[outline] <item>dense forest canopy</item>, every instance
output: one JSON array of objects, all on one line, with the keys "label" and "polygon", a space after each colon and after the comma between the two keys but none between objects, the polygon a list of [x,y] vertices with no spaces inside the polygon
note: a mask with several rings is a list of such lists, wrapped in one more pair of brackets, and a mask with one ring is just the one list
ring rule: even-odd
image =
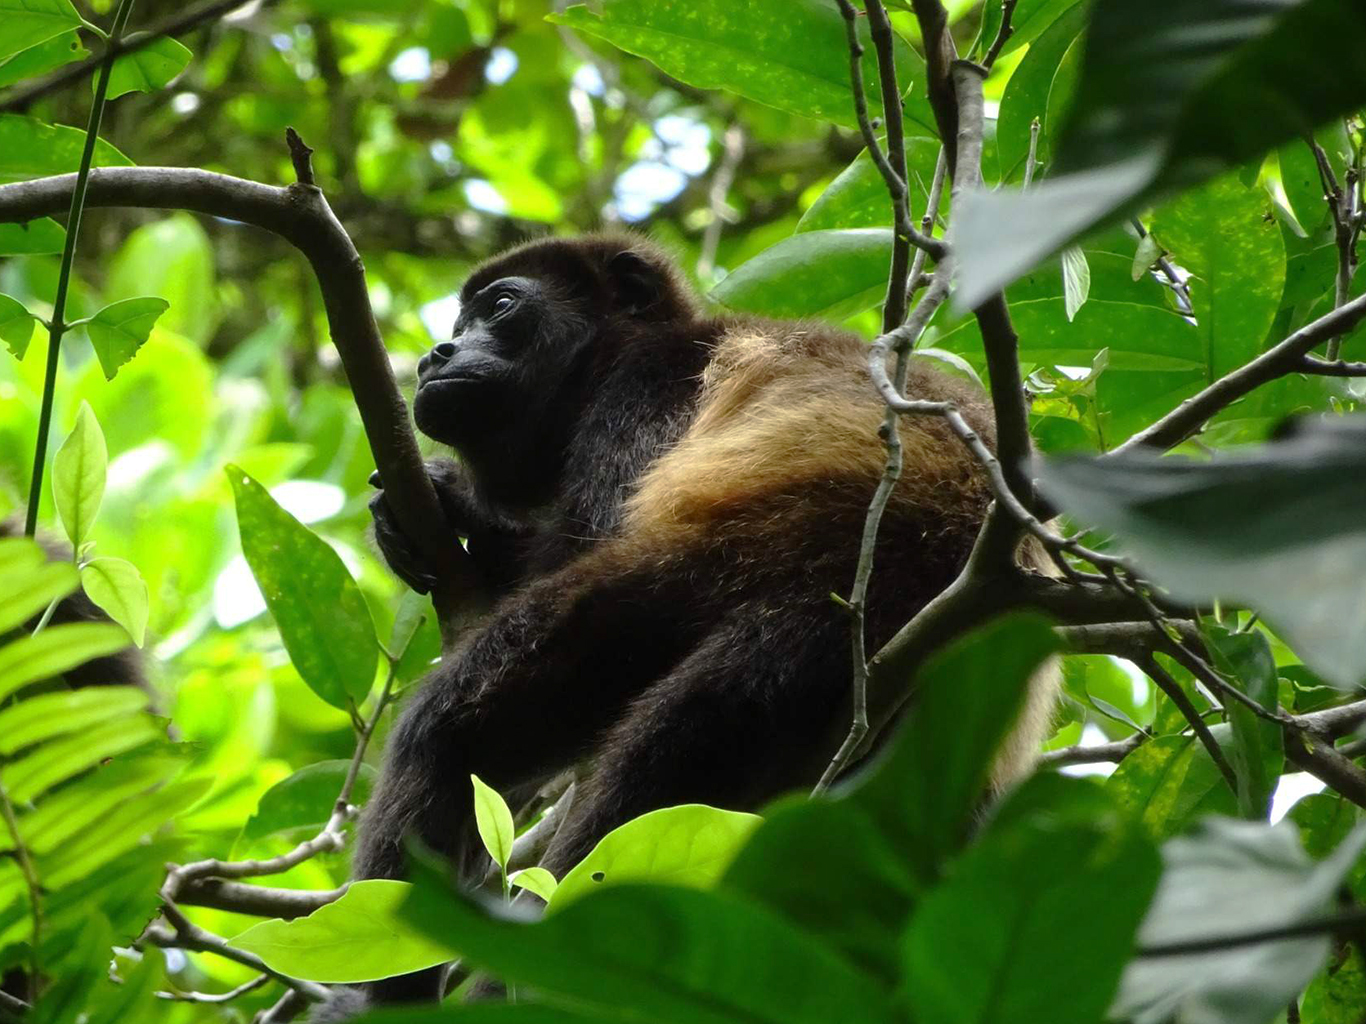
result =
[{"label": "dense forest canopy", "polygon": [[[0,753],[0,1022],[279,1021],[297,1018],[334,986],[451,962],[509,984],[510,1005],[446,1008],[373,1020],[756,1022],[1363,1024],[1366,1014],[1366,348],[1359,241],[1366,214],[1366,11],[1354,0],[1180,0],[1153,6],[1114,0],[243,0],[0,0],[0,520]],[[536,864],[572,776],[524,807],[471,780],[491,870],[483,893],[462,895],[430,860],[410,880],[347,883],[354,823],[403,695],[486,609],[456,538],[443,532],[406,410],[420,356],[450,335],[468,271],[515,242],[609,228],[641,232],[674,254],[690,284],[718,310],[841,325],[865,337],[888,417],[940,416],[990,476],[995,505],[958,580],[879,651],[862,646],[870,555],[830,599],[849,611],[854,730],[815,797],[799,793],[755,815],[697,805],[661,809],[625,825],[561,879]],[[1060,656],[1063,690],[1037,772],[983,812],[989,765],[1039,663]],[[404,504],[421,551],[456,581],[427,598],[407,590],[373,553],[368,505],[375,468]],[[978,388],[993,404],[1000,442],[990,451],[954,407],[900,394],[908,364],[921,360]],[[113,621],[69,621],[71,594],[87,597]],[[1016,567],[1021,541],[1053,565],[1047,578]],[[141,648],[146,685],[113,676]],[[524,913],[523,890],[549,902],[543,921]],[[835,782],[877,740],[883,756]],[[908,457],[889,451],[887,487]],[[884,492],[867,495],[874,534]]]}]

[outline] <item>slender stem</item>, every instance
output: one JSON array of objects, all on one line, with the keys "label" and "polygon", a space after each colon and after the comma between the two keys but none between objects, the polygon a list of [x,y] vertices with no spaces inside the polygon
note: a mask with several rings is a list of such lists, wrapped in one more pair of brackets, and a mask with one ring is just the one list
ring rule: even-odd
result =
[{"label": "slender stem", "polygon": [[120,0],[105,48],[92,104],[75,186],[72,193],[64,244],[49,330],[48,348],[34,459],[25,524],[25,536],[35,536],[46,459],[61,341],[66,330],[64,323],[65,309],[91,165],[106,102],[109,81],[115,57],[115,48],[130,15],[135,0]]},{"label": "slender stem", "polygon": [[1039,118],[1035,116],[1030,123],[1030,140],[1022,186],[1022,190],[1028,189],[1032,185],[1037,166],[1037,151],[1041,125]]},{"label": "slender stem", "polygon": [[1366,907],[1356,907],[1334,915],[1291,924],[1266,928],[1233,935],[1185,940],[1139,947],[1134,953],[1138,958],[1152,958],[1187,955],[1225,950],[1249,945],[1347,930],[1366,924]]},{"label": "slender stem", "polygon": [[1153,657],[1149,656],[1138,661],[1138,665],[1171,700],[1186,719],[1234,794],[1238,793],[1237,776],[1201,715],[1177,681],[1159,665]]},{"label": "slender stem", "polygon": [[3,818],[15,850],[15,857],[27,887],[32,921],[32,935],[30,949],[30,975],[29,979],[30,999],[36,1002],[40,980],[40,953],[42,937],[42,918],[39,881],[36,870],[19,830],[16,812],[4,786],[0,782],[0,814]]}]

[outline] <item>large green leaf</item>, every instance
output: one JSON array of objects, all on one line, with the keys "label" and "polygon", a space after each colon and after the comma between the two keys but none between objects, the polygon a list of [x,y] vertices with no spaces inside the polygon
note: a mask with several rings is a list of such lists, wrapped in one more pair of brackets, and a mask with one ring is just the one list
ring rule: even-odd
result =
[{"label": "large green leaf", "polygon": [[366,601],[335,550],[277,504],[260,484],[232,465],[227,471],[234,492],[243,550],[296,669],[311,689],[327,702],[341,709],[363,700],[373,684],[379,648]]},{"label": "large green leaf", "polygon": [[779,317],[819,317],[837,322],[881,302],[885,295],[892,248],[891,229],[863,228],[859,229],[808,231],[785,239],[736,268],[712,290],[712,298],[733,309]]},{"label": "large green leaf", "polygon": [[[866,149],[832,181],[799,220],[796,232],[844,228],[891,227],[893,218],[888,189],[880,172]],[[906,138],[906,143],[911,215],[918,223],[926,208],[941,145],[937,139],[918,137]],[[941,217],[949,212],[948,191],[946,186],[940,205]]]},{"label": "large green leaf", "polygon": [[71,30],[59,34],[26,49],[0,62],[0,89],[39,76],[66,64],[89,57],[90,53],[82,46],[78,32]]},{"label": "large green leaf", "polygon": [[914,1020],[958,1024],[1095,1024],[1111,1002],[1136,932],[1157,884],[1162,867],[1154,845],[1110,806],[1092,782],[1041,775],[1016,794],[1012,803],[1039,805],[1029,814],[1006,807],[997,823],[961,857],[948,880],[928,893],[912,917],[904,942],[905,972],[903,991]]},{"label": "large green leaf", "polygon": [[[50,125],[36,119],[17,115],[0,115],[0,184],[77,171],[86,134],[81,130],[59,125]],[[97,140],[92,166],[130,166],[133,162],[104,140]]]},{"label": "large green leaf", "polygon": [[1314,423],[1281,442],[1200,463],[1141,451],[1099,460],[1075,458],[1047,460],[1040,468],[1040,486],[1059,505],[1085,523],[1114,532],[1142,570],[1180,599],[1195,601],[1226,598],[1258,608],[1276,627],[1279,634],[1325,679],[1341,687],[1354,687],[1366,679],[1366,525],[1359,511],[1366,506],[1366,417],[1345,417]]},{"label": "large green leaf", "polygon": [[[1073,1],[1038,37],[1011,76],[1002,97],[997,126],[997,144],[1003,181],[1019,181],[1023,176],[1031,141],[1031,124],[1037,117],[1041,126],[1036,158],[1043,164],[1051,163],[1052,147],[1056,142],[1057,125],[1044,125],[1049,106],[1049,97],[1064,57],[1085,28],[1087,17],[1087,5]],[[997,7],[992,3],[987,3],[988,8]]]},{"label": "large green leaf", "polygon": [[1153,838],[1165,839],[1185,831],[1193,821],[1209,813],[1235,814],[1237,807],[1236,800],[1218,769],[1202,745],[1191,736],[1170,735],[1148,740],[1126,757],[1106,783],[1125,807],[1138,816]]},{"label": "large green leaf", "polygon": [[121,366],[130,360],[147,340],[156,321],[170,306],[165,299],[154,296],[144,296],[117,301],[99,310],[84,325],[106,378],[112,380]]},{"label": "large green leaf", "polygon": [[37,748],[5,766],[5,783],[10,797],[17,802],[30,802],[53,786],[82,772],[106,759],[134,749],[162,735],[150,717],[138,716],[107,721],[79,735],[64,737]]},{"label": "large green leaf", "polygon": [[5,26],[0,39],[0,61],[81,25],[82,19],[69,0],[0,0],[0,20]]},{"label": "large green leaf", "polygon": [[960,303],[969,308],[1096,224],[1158,192],[1215,176],[1336,115],[1350,111],[1366,97],[1366,9],[1353,0],[1180,0],[1160,5],[1135,5],[1126,0],[1097,0],[1092,9],[1076,104],[1055,157],[1058,174],[1024,194],[979,194],[964,202],[956,223],[960,261]]},{"label": "large green leaf", "polygon": [[[1140,945],[1151,946],[1238,935],[1293,924],[1330,912],[1336,888],[1366,846],[1366,829],[1358,829],[1326,860],[1315,865],[1303,852],[1292,824],[1274,826],[1210,819],[1195,836],[1170,840],[1163,848],[1165,867],[1154,903],[1140,930]],[[1127,970],[1111,1016],[1140,1024],[1154,1024],[1167,1020],[1267,1022],[1302,990],[1327,957],[1330,943],[1327,933],[1299,938],[1246,944],[1206,952],[1137,959]]]},{"label": "large green leaf", "polygon": [[[849,72],[849,53],[844,22],[834,4],[819,0],[603,0],[594,14],[589,5],[576,5],[548,19],[602,37],[623,50],[645,57],[667,73],[698,88],[727,90],[776,108],[850,127],[856,126]],[[894,43],[899,85],[906,92],[905,115],[933,135],[937,129],[926,97],[924,64],[899,36]],[[864,63],[865,88],[872,109],[880,109],[880,91],[865,18],[858,27],[868,56]]]},{"label": "large green leaf", "polygon": [[[868,814],[895,849],[903,850],[917,878],[927,884],[939,875],[947,858],[966,841],[991,768],[992,758],[1020,712],[1032,674],[1059,645],[1055,634],[1038,615],[1010,615],[975,631],[935,656],[917,676],[912,713],[872,769],[856,782],[847,799]],[[943,728],[946,722],[956,723],[953,729]]]},{"label": "large green leaf", "polygon": [[89,539],[105,489],[108,457],[105,439],[96,417],[88,404],[82,401],[72,430],[53,458],[52,485],[55,504],[73,550],[78,552]]},{"label": "large green leaf", "polygon": [[604,888],[533,924],[504,918],[502,907],[481,908],[428,868],[417,870],[414,890],[403,909],[406,918],[457,955],[501,978],[595,1010],[598,1019],[685,1024],[826,1024],[834,1019],[876,1024],[895,1020],[887,994],[870,976],[860,973],[825,946],[762,907],[718,893],[673,887],[627,885]]},{"label": "large green leaf", "polygon": [[230,940],[230,946],[256,954],[275,970],[294,977],[328,983],[368,981],[416,971],[451,960],[447,943],[430,939],[408,926],[400,909],[412,886],[404,882],[376,879],[353,882],[342,897],[305,917],[290,921],[270,920],[257,924]]},{"label": "large green leaf", "polygon": [[563,877],[550,907],[555,910],[605,885],[648,882],[706,888],[717,880],[761,820],[755,815],[723,810],[695,803],[651,811],[632,820],[604,836],[590,854]]},{"label": "large green leaf", "polygon": [[795,798],[767,811],[763,822],[741,849],[721,881],[722,888],[762,903],[831,945],[852,962],[891,983],[900,975],[899,939],[918,889],[901,853],[874,825],[870,816],[847,801],[817,801]]}]

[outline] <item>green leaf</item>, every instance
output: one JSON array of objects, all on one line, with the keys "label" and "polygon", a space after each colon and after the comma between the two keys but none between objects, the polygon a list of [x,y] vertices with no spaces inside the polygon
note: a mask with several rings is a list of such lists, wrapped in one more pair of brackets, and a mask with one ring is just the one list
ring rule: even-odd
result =
[{"label": "green leaf", "polygon": [[[600,17],[578,4],[547,20],[604,38],[619,48],[650,60],[666,73],[698,88],[727,90],[781,110],[856,128],[849,70],[849,55],[845,25],[835,5],[817,0],[606,0]],[[924,64],[899,36],[894,47],[899,87],[907,92],[904,115],[934,135],[937,128],[926,97]],[[877,75],[865,69],[865,86],[871,110],[882,109]],[[858,29],[865,48],[872,54],[866,19],[859,19]]]},{"label": "green leaf", "polygon": [[[91,785],[67,786],[47,795],[21,822],[21,832],[30,851],[41,858],[51,853],[59,859],[67,847],[96,828],[102,820],[117,807],[141,801],[148,792],[164,782],[182,767],[176,759],[157,754],[147,754],[118,759],[98,766],[91,777]],[[0,849],[6,848],[4,839],[0,837]],[[81,693],[99,692],[92,688]]]},{"label": "green leaf", "polygon": [[1199,462],[1138,451],[1099,460],[1060,458],[1045,460],[1039,471],[1041,487],[1058,505],[1087,524],[1114,532],[1140,568],[1179,599],[1201,602],[1221,598],[1258,608],[1309,666],[1337,687],[1354,687],[1366,677],[1366,527],[1358,511],[1366,505],[1366,417],[1340,417],[1306,426],[1284,441]]},{"label": "green leaf", "polygon": [[18,224],[0,224],[0,256],[27,255],[43,255],[60,253],[65,245],[65,229],[52,218],[39,218],[30,222]]},{"label": "green leaf", "polygon": [[334,549],[281,508],[261,486],[233,465],[226,469],[234,492],[243,551],[280,632],[281,638],[297,671],[311,689],[326,702],[340,708],[362,701],[373,685],[378,649],[373,624],[364,598]]},{"label": "green leaf", "polygon": [[125,559],[110,557],[97,557],[81,567],[82,585],[88,597],[112,619],[127,629],[137,647],[143,646],[149,613],[149,605],[147,585],[136,567]]},{"label": "green leaf", "polygon": [[[1050,165],[1057,126],[1047,121],[1050,94],[1065,56],[1084,30],[1088,12],[1085,4],[1070,0],[1070,4],[1039,35],[1012,74],[1002,95],[997,128],[997,142],[1003,181],[1020,181],[1023,176],[1031,141],[1032,124],[1036,118],[1042,123],[1035,158],[1045,166]],[[999,4],[988,2],[987,7],[999,9]]]},{"label": "green leaf", "polygon": [[881,302],[885,295],[892,248],[891,229],[858,229],[809,231],[786,238],[733,270],[711,293],[712,298],[733,309],[779,317],[818,317],[837,322]]},{"label": "green leaf", "polygon": [[690,804],[650,811],[613,830],[561,880],[551,907],[556,910],[604,885],[647,882],[705,888],[716,882],[761,820],[756,815],[723,810],[699,804]]},{"label": "green leaf", "polygon": [[554,877],[547,869],[538,866],[524,869],[515,872],[509,876],[509,883],[527,890],[538,896],[545,902],[550,902],[558,886]]},{"label": "green leaf", "polygon": [[103,432],[89,404],[82,401],[72,430],[53,458],[52,485],[55,504],[73,550],[78,552],[89,539],[105,490],[108,455]]},{"label": "green leaf", "polygon": [[[1284,741],[1281,727],[1256,715],[1253,710],[1231,699],[1227,704],[1232,737],[1232,763],[1238,778],[1240,810],[1243,816],[1252,819],[1265,819],[1269,813],[1272,798],[1284,766]],[[1217,624],[1203,622],[1201,632],[1218,668],[1226,679],[1269,712],[1278,708],[1278,672],[1267,637],[1259,632],[1235,633]]]},{"label": "green leaf", "polygon": [[[167,85],[179,75],[189,63],[193,55],[189,49],[174,39],[162,37],[130,54],[117,58],[111,72],[108,88],[107,98],[111,100],[133,91],[151,93]],[[96,85],[92,78],[92,88]]]},{"label": "green leaf", "polygon": [[0,88],[7,87],[31,78],[35,78],[66,64],[89,57],[90,53],[81,45],[80,38],[76,31],[67,31],[59,34],[26,49],[0,62]]},{"label": "green leaf", "polygon": [[820,938],[853,963],[891,984],[900,976],[900,938],[918,889],[901,852],[876,828],[871,817],[847,801],[831,802],[794,798],[766,811],[764,820],[740,850],[721,881],[721,889],[758,902],[784,916],[802,930]]},{"label": "green leaf", "polygon": [[1063,250],[1061,257],[1065,312],[1068,321],[1072,322],[1089,297],[1091,278],[1090,268],[1084,251],[1080,247],[1073,246]]},{"label": "green leaf", "polygon": [[[1032,43],[1062,15],[1076,5],[1077,0],[1019,0],[1015,8],[1012,20],[1012,33],[1005,43],[1001,51],[1002,56],[1012,53],[1027,43]],[[993,0],[988,0],[982,7],[982,29],[980,35],[981,47],[983,51],[992,44],[998,32],[1002,13],[1001,4]]]},{"label": "green leaf", "polygon": [[102,686],[73,691],[60,691],[33,696],[0,710],[0,755],[11,756],[22,748],[68,733],[82,731],[106,721],[126,716],[147,707],[149,700],[148,695],[138,687],[115,686]]},{"label": "green leaf", "polygon": [[0,700],[29,683],[54,677],[91,659],[111,654],[129,646],[128,632],[113,624],[101,622],[78,622],[47,627],[36,635],[24,636],[0,648]]},{"label": "green leaf", "polygon": [[447,884],[432,868],[418,868],[404,915],[416,928],[448,944],[449,953],[488,970],[500,979],[596,1010],[596,1018],[700,1024],[827,1024],[833,1020],[888,1024],[896,1019],[884,989],[820,943],[763,908],[718,893],[677,887],[625,885],[604,888],[531,925],[497,916],[508,912],[498,905],[485,910]]},{"label": "green leaf", "polygon": [[5,580],[5,587],[0,589],[0,635],[7,633],[44,610],[50,602],[66,595],[76,588],[78,578],[74,566],[67,562],[49,562],[47,555],[35,542],[26,538],[0,538],[0,579]]},{"label": "green leaf", "polygon": [[[886,184],[868,152],[864,149],[824,190],[800,219],[795,230],[799,232],[834,229],[892,226],[892,206]],[[905,140],[912,212],[918,216],[926,208],[940,148],[939,140],[932,138],[910,137]],[[941,215],[946,215],[949,208],[947,187],[940,204]]]},{"label": "green leaf", "polygon": [[0,339],[4,342],[16,359],[22,360],[29,344],[37,320],[20,301],[0,292]]},{"label": "green leaf", "polygon": [[[1096,224],[1161,191],[1187,186],[1239,166],[1310,127],[1352,110],[1366,97],[1366,10],[1353,0],[1271,0],[1251,6],[1241,0],[1181,0],[1161,5],[1134,5],[1126,0],[1100,0],[1092,6],[1077,101],[1054,161],[1058,174],[1024,194],[976,194],[963,203],[955,223],[961,272],[956,302],[968,309]],[[1310,65],[1295,57],[1304,53],[1316,54]]]},{"label": "green leaf", "polygon": [[[872,772],[864,776],[847,798],[867,813],[894,848],[902,850],[917,879],[926,884],[937,878],[946,859],[966,841],[990,773],[992,759],[1022,707],[1031,678],[1044,659],[1058,648],[1056,636],[1039,616],[1011,614],[964,637],[931,659],[915,680],[916,713],[899,730]],[[944,722],[956,722],[954,730],[943,729]]]},{"label": "green leaf", "polygon": [[[1170,840],[1163,848],[1165,868],[1157,895],[1140,931],[1140,945],[1149,946],[1236,935],[1293,924],[1330,912],[1337,886],[1366,846],[1366,829],[1359,828],[1326,860],[1316,865],[1303,853],[1292,824],[1273,826],[1210,818],[1193,837]],[[1210,952],[1137,959],[1127,969],[1110,1017],[1147,1024],[1170,1019],[1195,1020],[1271,1021],[1306,985],[1327,958],[1330,942],[1327,933],[1294,939],[1246,944]]]},{"label": "green leaf", "polygon": [[149,742],[162,734],[148,715],[106,722],[82,734],[66,737],[40,747],[6,765],[4,778],[10,797],[17,802],[29,802],[51,787],[109,758],[128,751]]},{"label": "green leaf", "polygon": [[0,20],[6,28],[0,39],[0,59],[9,57],[81,25],[82,19],[69,0],[0,0]]},{"label": "green leaf", "polygon": [[[255,811],[243,826],[243,840],[258,840],[274,834],[299,830],[314,834],[329,819],[350,766],[350,760],[329,760],[306,766],[274,785],[262,795]],[[362,763],[351,798],[351,802],[361,807],[368,798],[377,774],[373,767]]]},{"label": "green leaf", "polygon": [[[1162,870],[1155,846],[1111,808],[1106,815],[1101,793],[1090,781],[1040,776],[1016,793],[1011,803],[1035,801],[1031,788],[1048,793],[1049,799],[1030,815],[1004,808],[997,823],[965,853],[946,882],[927,893],[911,919],[904,942],[905,974],[902,990],[913,1019],[954,1024],[1093,1024],[1104,1017]],[[1066,964],[1066,983],[1060,985],[1059,964]]]},{"label": "green leaf", "polygon": [[1203,746],[1194,737],[1171,735],[1148,740],[1124,759],[1105,784],[1132,813],[1138,815],[1150,834],[1157,839],[1165,839],[1185,831],[1195,819],[1211,813],[1235,814],[1236,799]]},{"label": "green leaf", "polygon": [[[86,133],[78,129],[45,123],[37,119],[16,115],[0,115],[0,184],[78,171]],[[104,140],[97,140],[92,166],[131,166],[133,162]]]},{"label": "green leaf", "polygon": [[84,325],[107,380],[112,380],[121,366],[131,360],[138,350],[147,340],[156,321],[170,306],[166,300],[154,295],[117,301],[101,309]]},{"label": "green leaf", "polygon": [[474,806],[477,828],[485,848],[496,864],[504,871],[510,858],[515,832],[512,814],[502,796],[475,775],[470,775],[474,793]]},{"label": "green leaf", "polygon": [[343,983],[375,980],[429,968],[452,958],[445,942],[432,941],[410,927],[400,909],[412,886],[405,882],[386,880],[353,881],[341,898],[296,921],[271,920],[255,925],[228,941],[231,947],[255,954],[274,970],[293,977],[325,983]]}]

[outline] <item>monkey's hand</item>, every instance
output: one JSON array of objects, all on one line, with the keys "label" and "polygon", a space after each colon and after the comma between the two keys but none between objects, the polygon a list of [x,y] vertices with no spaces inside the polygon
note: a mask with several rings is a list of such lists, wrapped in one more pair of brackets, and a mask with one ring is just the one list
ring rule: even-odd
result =
[{"label": "monkey's hand", "polygon": [[[455,461],[440,459],[426,462],[426,470],[437,494],[448,530],[469,540],[469,553],[489,583],[499,592],[515,581],[518,540],[526,531],[517,524],[498,519],[482,508],[464,469]],[[368,481],[380,491],[370,502],[376,543],[394,573],[417,593],[429,593],[438,582],[429,563],[422,558],[401,528],[377,471]]]}]

